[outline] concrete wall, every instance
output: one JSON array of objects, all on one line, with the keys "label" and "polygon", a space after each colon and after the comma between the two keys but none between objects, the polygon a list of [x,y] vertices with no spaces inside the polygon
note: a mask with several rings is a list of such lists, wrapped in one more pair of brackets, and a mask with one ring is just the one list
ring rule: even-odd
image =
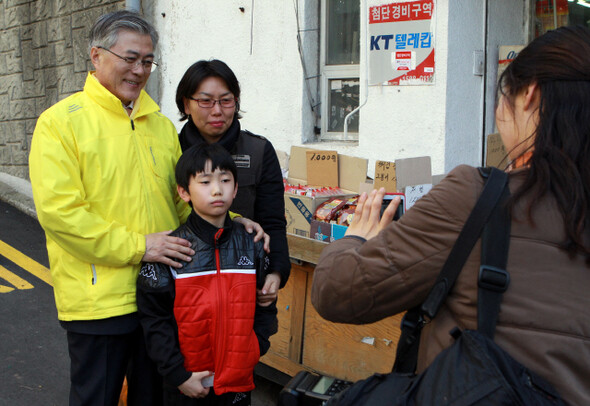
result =
[{"label": "concrete wall", "polygon": [[189,0],[154,0],[154,21],[162,36],[159,53],[164,66],[159,70],[162,112],[169,117],[181,128],[174,99],[177,84],[185,70],[196,60],[214,58],[222,59],[234,70],[242,86],[243,127],[270,139],[276,149],[289,152],[291,145],[304,145],[325,149],[335,149],[344,154],[369,158],[369,174],[373,172],[375,161],[428,155],[432,157],[434,172],[443,173],[445,157],[445,117],[446,113],[448,1],[438,1],[435,20],[436,72],[435,84],[431,86],[365,86],[366,72],[366,21],[367,1],[361,1],[361,62],[360,66],[361,102],[367,97],[367,103],[360,111],[359,143],[334,142],[308,143],[316,138],[313,133],[314,118],[311,112],[308,92],[298,49],[296,7],[299,12],[299,29],[303,36],[302,46],[309,77],[313,75],[313,63],[308,60],[318,53],[318,0],[259,0],[249,1],[227,0],[200,0],[198,8]]},{"label": "concrete wall", "polygon": [[[430,156],[432,160],[433,173],[442,173],[444,168],[445,150],[445,127],[448,50],[448,1],[436,1],[435,17],[433,17],[435,57],[434,85],[402,86],[369,86],[365,92],[361,91],[361,103],[367,96],[367,103],[360,111],[359,146],[351,149],[350,155],[369,158],[369,174],[373,173],[376,160],[394,161],[395,159],[424,156]],[[368,43],[366,36],[367,9],[363,7],[361,11],[361,84],[365,83],[367,68],[366,50]],[[387,3],[377,0],[369,0],[368,5]]]},{"label": "concrete wall", "polygon": [[125,1],[101,0],[0,0],[0,172],[28,179],[28,152],[37,117],[43,111],[56,102],[81,89],[88,71],[91,67],[88,56],[88,31],[95,19],[103,13],[124,7]]},{"label": "concrete wall", "polygon": [[[359,138],[357,143],[343,142],[316,142],[313,126],[319,123],[311,112],[310,105],[317,103],[317,81],[306,79],[317,74],[319,35],[319,0],[223,0],[200,0],[197,7],[189,0],[154,0],[154,20],[162,36],[159,55],[165,65],[159,72],[162,111],[180,127],[174,96],[177,83],[188,66],[199,59],[219,58],[227,62],[237,74],[242,86],[243,127],[268,137],[277,149],[289,152],[291,145],[303,145],[325,149],[335,149],[342,153],[369,159],[369,175],[373,174],[375,161],[429,155],[432,159],[433,173],[444,173],[461,163],[476,165],[482,164],[485,135],[493,131],[494,101],[498,45],[525,44],[525,11],[530,0],[437,0],[434,22],[435,60],[435,85],[407,86],[367,86],[367,6],[382,4],[382,0],[359,0],[361,11],[361,61],[360,65],[361,103],[366,102],[359,112]],[[481,55],[481,72],[474,74],[475,55]],[[304,63],[300,60],[297,38],[299,32]]]},{"label": "concrete wall", "polygon": [[[197,4],[189,0],[155,1],[154,20],[161,35],[159,54],[162,65],[157,71],[160,79],[162,112],[171,119],[180,129],[183,124],[178,121],[179,113],[175,103],[176,86],[187,68],[198,60],[215,58],[223,60],[231,67],[240,82],[242,93],[240,106],[243,111],[242,127],[269,138],[276,148],[288,152],[292,144],[301,144],[303,138],[308,137],[312,129],[309,109],[304,102],[306,96],[297,40],[297,24],[293,0],[264,0],[248,1],[226,0],[201,0]],[[302,21],[306,12],[300,9]]]},{"label": "concrete wall", "polygon": [[[498,59],[498,50],[500,45],[519,45],[527,43],[527,14],[530,4],[528,0],[454,0],[449,5],[448,69],[447,106],[445,149],[445,172],[449,171],[457,165],[463,163],[474,165],[484,165],[485,140],[487,136],[495,131],[495,107]],[[478,70],[476,58],[480,60],[481,64]],[[475,55],[481,53],[481,59]]]},{"label": "concrete wall", "polygon": [[[366,102],[359,112],[359,142],[318,142],[313,127],[320,124],[310,107],[318,103],[319,18],[320,0],[198,0],[142,0],[141,6],[147,18],[153,21],[162,36],[156,57],[162,66],[151,76],[147,89],[178,128],[182,127],[174,100],[177,83],[186,69],[198,59],[219,58],[229,63],[242,85],[243,127],[270,139],[277,149],[288,153],[292,145],[305,145],[369,159],[369,175],[373,174],[375,161],[428,155],[432,157],[433,173],[445,173],[460,163],[481,164],[484,137],[493,125],[493,94],[498,44],[524,44],[526,0],[437,0],[434,22],[435,64],[435,85],[409,86],[366,86],[367,70],[367,7],[380,0],[361,0],[361,60],[360,67],[361,103]],[[81,89],[88,69],[87,31],[96,17],[105,12],[124,7],[127,2],[110,0],[0,0],[0,172],[24,178],[28,177],[28,151],[37,116],[45,109],[61,99]],[[473,75],[473,55],[475,51],[484,51],[485,67],[483,76]]]},{"label": "concrete wall", "polygon": [[[449,4],[449,21],[448,46],[448,71],[447,76],[448,84],[446,93],[447,119],[445,125],[445,173],[460,163],[467,163],[473,165],[481,165],[484,102],[485,64],[485,47],[486,29],[485,20],[486,0],[455,0]],[[477,67],[481,70],[474,73],[475,59],[479,59],[483,63]]]}]

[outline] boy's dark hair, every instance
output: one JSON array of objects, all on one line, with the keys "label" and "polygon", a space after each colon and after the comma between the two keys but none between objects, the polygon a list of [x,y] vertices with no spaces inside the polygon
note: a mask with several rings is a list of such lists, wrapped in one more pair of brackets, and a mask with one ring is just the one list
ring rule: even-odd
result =
[{"label": "boy's dark hair", "polygon": [[228,65],[221,60],[214,59],[210,60],[202,60],[198,61],[189,67],[181,79],[178,85],[176,95],[176,103],[181,116],[180,122],[186,120],[189,116],[185,113],[184,100],[192,97],[202,82],[210,77],[217,77],[224,81],[230,91],[236,99],[235,114],[237,119],[241,118],[239,101],[240,97],[240,87],[239,82],[234,73]]},{"label": "boy's dark hair", "polygon": [[195,145],[186,150],[181,156],[176,164],[175,175],[177,184],[187,191],[189,190],[188,186],[192,177],[196,176],[196,174],[204,172],[207,161],[211,161],[213,171],[217,169],[230,171],[233,175],[235,184],[237,184],[237,167],[230,153],[223,147],[216,143],[210,144],[202,143],[204,144]]}]

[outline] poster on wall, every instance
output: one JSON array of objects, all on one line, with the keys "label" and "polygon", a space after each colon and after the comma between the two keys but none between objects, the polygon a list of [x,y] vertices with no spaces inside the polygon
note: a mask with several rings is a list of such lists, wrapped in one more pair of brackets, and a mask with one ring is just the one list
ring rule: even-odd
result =
[{"label": "poster on wall", "polygon": [[429,85],[434,84],[434,40],[435,0],[403,0],[388,2],[374,0],[369,2],[368,17],[369,81],[369,85]]},{"label": "poster on wall", "polygon": [[497,78],[499,79],[501,75],[506,68],[514,59],[518,54],[524,47],[524,45],[500,45],[499,48],[499,56]]}]

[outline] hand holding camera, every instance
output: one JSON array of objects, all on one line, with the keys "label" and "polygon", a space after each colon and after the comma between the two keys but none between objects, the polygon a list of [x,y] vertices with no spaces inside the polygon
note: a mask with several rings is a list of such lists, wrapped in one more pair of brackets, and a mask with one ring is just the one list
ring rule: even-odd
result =
[{"label": "hand holding camera", "polygon": [[[385,189],[381,188],[378,190],[374,190],[369,194],[364,193],[360,196],[353,219],[345,235],[348,236],[352,235],[362,237],[368,240],[375,236],[393,220],[402,201],[402,195],[395,194],[387,196],[394,196],[390,200],[386,207],[382,209],[384,203]],[[402,204],[402,213],[404,207]]]}]

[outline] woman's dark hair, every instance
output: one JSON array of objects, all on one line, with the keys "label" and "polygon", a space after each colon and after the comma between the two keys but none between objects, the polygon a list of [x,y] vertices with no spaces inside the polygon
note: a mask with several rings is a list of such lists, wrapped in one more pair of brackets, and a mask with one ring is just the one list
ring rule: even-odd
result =
[{"label": "woman's dark hair", "polygon": [[524,48],[502,74],[499,81],[499,90],[512,107],[516,95],[532,84],[537,82],[540,93],[540,103],[538,109],[538,124],[532,136],[535,137],[530,165],[525,182],[513,195],[513,203],[525,195],[529,195],[528,217],[532,222],[532,207],[542,197],[549,193],[555,196],[557,204],[564,218],[567,238],[564,246],[572,254],[581,250],[590,258],[590,249],[584,241],[584,235],[590,228],[589,214],[590,194],[590,29],[582,26],[572,27],[563,27],[548,32],[534,40]]},{"label": "woman's dark hair", "polygon": [[176,103],[181,115],[180,121],[186,120],[189,116],[185,113],[184,100],[192,97],[203,81],[210,77],[217,77],[224,81],[227,86],[229,91],[235,96],[236,100],[235,114],[238,119],[241,118],[239,105],[240,91],[240,85],[234,73],[225,62],[216,59],[211,60],[202,60],[198,61],[189,67],[178,84],[176,95]]},{"label": "woman's dark hair", "polygon": [[190,179],[200,173],[204,172],[207,161],[211,161],[211,170],[213,171],[217,169],[229,171],[233,174],[234,181],[237,185],[237,167],[230,153],[223,147],[217,143],[209,144],[208,143],[197,144],[187,149],[180,157],[176,165],[175,172],[175,176],[177,184],[188,191],[189,187]]}]

